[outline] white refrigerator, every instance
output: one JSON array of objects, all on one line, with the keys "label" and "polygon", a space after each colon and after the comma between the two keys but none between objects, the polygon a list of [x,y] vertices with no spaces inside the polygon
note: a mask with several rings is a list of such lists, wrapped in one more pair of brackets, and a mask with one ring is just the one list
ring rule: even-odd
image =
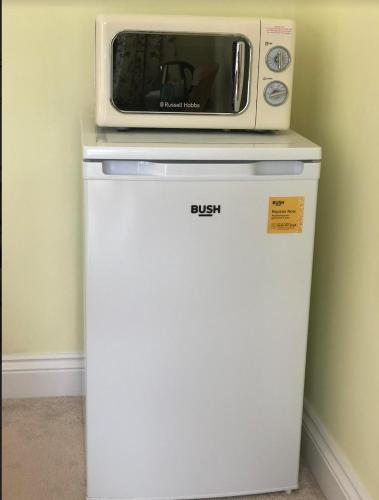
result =
[{"label": "white refrigerator", "polygon": [[121,131],[97,129],[88,121],[83,123],[83,158],[85,242],[85,305],[87,498],[100,500],[197,498],[231,496],[295,489],[298,485],[299,452],[317,190],[320,168],[321,148],[292,131],[265,134],[214,132]]}]

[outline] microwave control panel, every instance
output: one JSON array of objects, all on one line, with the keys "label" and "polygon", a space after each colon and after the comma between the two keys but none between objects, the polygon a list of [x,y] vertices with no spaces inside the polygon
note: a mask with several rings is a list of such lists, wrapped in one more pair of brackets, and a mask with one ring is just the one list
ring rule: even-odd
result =
[{"label": "microwave control panel", "polygon": [[293,21],[287,20],[261,19],[260,59],[259,64],[260,72],[257,84],[257,102],[256,129],[270,129],[274,126],[280,126],[280,121],[284,127],[286,121],[289,125],[291,106],[293,71],[294,52],[295,40],[295,27]]}]

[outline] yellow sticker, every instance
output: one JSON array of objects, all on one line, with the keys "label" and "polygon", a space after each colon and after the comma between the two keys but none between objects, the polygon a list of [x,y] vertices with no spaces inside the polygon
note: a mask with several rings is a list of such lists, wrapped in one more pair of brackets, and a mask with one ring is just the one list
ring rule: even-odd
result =
[{"label": "yellow sticker", "polygon": [[279,197],[269,197],[268,222],[267,233],[302,233],[303,227],[304,196]]}]

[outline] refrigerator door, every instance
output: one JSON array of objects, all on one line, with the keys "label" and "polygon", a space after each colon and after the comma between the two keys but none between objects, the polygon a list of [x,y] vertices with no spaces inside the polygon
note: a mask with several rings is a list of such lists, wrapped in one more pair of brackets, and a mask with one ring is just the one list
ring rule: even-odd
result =
[{"label": "refrigerator door", "polygon": [[86,429],[88,498],[104,499],[159,498],[192,498],[235,495],[297,488],[305,358],[318,173],[320,165],[294,162],[219,164],[128,162],[89,162],[84,164],[85,179],[86,275],[86,342],[87,370]]}]

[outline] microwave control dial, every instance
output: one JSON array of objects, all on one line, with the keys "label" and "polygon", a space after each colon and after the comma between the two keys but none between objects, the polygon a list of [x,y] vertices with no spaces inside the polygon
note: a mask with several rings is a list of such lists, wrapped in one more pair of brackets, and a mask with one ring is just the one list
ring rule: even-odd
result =
[{"label": "microwave control dial", "polygon": [[279,106],[283,104],[287,100],[288,96],[288,89],[286,85],[282,82],[278,81],[272,81],[265,87],[264,92],[264,97],[267,103],[272,106]]},{"label": "microwave control dial", "polygon": [[266,56],[266,64],[271,71],[277,72],[281,72],[285,70],[289,65],[291,61],[290,53],[285,47],[279,46],[275,46],[269,50]]}]

